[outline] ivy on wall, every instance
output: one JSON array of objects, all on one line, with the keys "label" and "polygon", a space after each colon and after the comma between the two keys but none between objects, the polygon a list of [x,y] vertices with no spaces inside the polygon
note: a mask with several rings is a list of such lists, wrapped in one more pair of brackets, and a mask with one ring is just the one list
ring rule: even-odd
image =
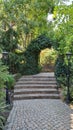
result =
[{"label": "ivy on wall", "polygon": [[46,48],[51,48],[52,44],[51,40],[45,35],[43,35],[45,34],[41,35],[36,39],[31,42],[28,46],[25,52],[24,53],[26,64],[25,62],[24,69],[24,74],[35,74],[39,72],[40,71],[39,62],[39,57],[41,50],[45,49]]}]

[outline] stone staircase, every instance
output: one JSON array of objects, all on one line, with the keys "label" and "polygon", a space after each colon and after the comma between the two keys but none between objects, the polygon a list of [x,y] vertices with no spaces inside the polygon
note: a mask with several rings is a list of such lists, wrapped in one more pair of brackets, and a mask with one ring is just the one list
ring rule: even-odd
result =
[{"label": "stone staircase", "polygon": [[57,99],[61,98],[59,96],[59,92],[57,90],[57,86],[56,81],[54,75],[54,73],[41,73],[39,74],[27,76],[24,76],[20,78],[18,82],[16,84],[14,90],[14,100],[18,100],[29,99],[48,99],[46,98],[51,99]]}]

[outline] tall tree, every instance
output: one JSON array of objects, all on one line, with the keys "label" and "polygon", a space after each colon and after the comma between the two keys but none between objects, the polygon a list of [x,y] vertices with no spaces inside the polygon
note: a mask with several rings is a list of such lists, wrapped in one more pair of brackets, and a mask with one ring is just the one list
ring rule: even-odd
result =
[{"label": "tall tree", "polygon": [[60,43],[56,44],[59,46],[57,46],[58,48],[61,52],[62,53],[63,51],[64,55],[67,51],[72,51],[73,53],[72,45],[73,47],[73,4],[72,4],[68,6],[63,4],[63,5],[56,6],[54,11],[55,19],[54,25],[55,37],[58,41]]},{"label": "tall tree", "polygon": [[0,1],[1,3],[1,7],[0,16],[3,29],[2,27],[2,29],[6,30],[11,27],[18,32],[19,39],[19,43],[23,45],[25,47],[27,46],[30,41],[31,40],[36,37],[36,36],[40,34],[48,31],[48,27],[46,18],[47,18],[48,13],[51,9],[51,13],[53,11],[54,7],[54,0],[50,1],[52,0],[44,0],[46,1],[40,0],[19,0],[21,1],[17,0],[12,0],[4,1],[6,0],[2,0]]}]

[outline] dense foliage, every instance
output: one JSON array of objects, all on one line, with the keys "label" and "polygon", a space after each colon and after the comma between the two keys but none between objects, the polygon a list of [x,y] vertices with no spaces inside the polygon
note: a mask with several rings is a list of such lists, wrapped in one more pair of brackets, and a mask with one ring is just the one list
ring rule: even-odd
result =
[{"label": "dense foliage", "polygon": [[[25,63],[25,58],[23,54],[24,51],[26,51],[26,49],[31,41],[41,34],[45,32],[46,33],[48,32],[48,28],[47,19],[46,20],[49,11],[52,12],[53,12],[54,6],[54,0],[53,1],[49,0],[44,0],[46,1],[40,0],[21,0],[10,0],[8,1],[0,0],[1,9],[0,12],[0,20],[1,18],[0,25],[0,35],[1,33],[0,40],[0,45],[2,46],[3,50],[5,50],[9,52],[9,61],[8,66],[9,64],[9,70],[13,73],[20,72],[22,71],[23,73],[23,63]],[[20,48],[21,52],[22,53],[18,53],[17,54],[16,49]]]},{"label": "dense foliage", "polygon": [[9,74],[7,70],[7,67],[4,65],[3,64],[0,59],[0,130],[3,130],[4,126],[5,119],[4,116],[5,106],[6,108],[5,101],[5,95],[6,97],[5,93],[5,89],[6,85],[5,87],[5,82],[9,80],[8,79]]},{"label": "dense foliage", "polygon": [[47,36],[43,35],[40,36],[36,39],[31,42],[26,50],[24,54],[25,58],[25,66],[24,73],[29,74],[34,74],[39,72],[39,58],[41,50],[45,49],[46,48],[51,48],[52,44],[52,40],[51,42],[50,40]]},{"label": "dense foliage", "polygon": [[[55,74],[58,82],[60,78],[61,79],[65,81],[67,72],[67,63],[66,52],[69,51],[73,54],[73,4],[66,6],[68,5],[63,4],[63,1],[61,0],[60,1],[56,0],[44,0],[46,1],[40,0],[10,0],[6,1],[4,0],[0,0],[1,9],[0,12],[0,20],[1,18],[0,25],[0,44],[2,49],[8,51],[9,53],[9,59],[8,63],[9,67],[9,71],[13,73],[20,72],[24,74],[31,74],[38,73],[40,68],[39,65],[39,58],[41,50],[45,49],[46,48],[50,48],[51,46],[52,45],[55,50],[56,50],[58,55],[57,58],[55,66]],[[47,21],[47,17],[48,13],[53,13],[53,21]],[[73,67],[73,63],[72,65],[73,57],[71,60],[71,78],[72,80]],[[46,38],[45,35],[40,35],[44,33],[48,36]],[[19,51],[16,49],[20,48]],[[60,84],[62,83],[61,81]]]},{"label": "dense foliage", "polygon": [[73,85],[72,81],[73,82],[72,78],[73,80],[73,63],[72,65],[73,59],[73,46],[72,48],[73,44],[73,12],[72,14],[73,10],[73,4],[67,6],[67,5],[62,4],[60,5],[55,7],[54,12],[54,14],[55,20],[53,24],[54,26],[54,37],[52,38],[56,39],[57,42],[56,43],[54,47],[55,47],[55,48],[58,52],[58,58],[56,62],[56,67],[55,72],[57,80],[60,86],[64,87],[64,88],[66,92],[67,95],[67,83],[68,85],[67,81],[68,65],[68,60],[66,54],[67,52],[71,52],[72,54],[72,55],[69,62],[70,62],[69,66],[70,72],[69,71],[70,75],[70,89],[72,90],[70,90],[72,94],[71,94],[73,98],[72,87],[73,89],[72,85],[73,87],[72,83]]},{"label": "dense foliage", "polygon": [[[4,128],[5,123],[6,119],[5,114],[4,114],[6,111],[6,81],[8,84],[8,89],[11,89],[14,85],[14,79],[12,75],[10,75],[8,71],[8,67],[4,65],[1,59],[1,56],[0,58],[0,130],[3,130]],[[2,51],[0,48],[0,55]]]},{"label": "dense foliage", "polygon": [[56,26],[55,30],[55,34],[54,37],[56,38],[57,42],[56,46],[55,47],[56,50],[58,51],[59,55],[63,55],[64,60],[63,63],[65,63],[66,59],[65,61],[66,57],[65,59],[66,55],[66,52],[71,51],[69,52],[73,53],[73,49],[72,48],[73,44],[72,40],[73,42],[73,25],[72,27],[73,23],[73,19],[72,21],[73,17],[73,12],[72,14],[73,10],[73,4],[68,6],[66,5],[62,5],[56,6],[54,11],[57,18],[56,19],[54,25]]},{"label": "dense foliage", "polygon": [[7,0],[9,1],[0,0],[1,9],[0,12],[0,20],[1,18],[0,25],[0,31],[3,32],[3,31],[5,32],[10,28],[12,28],[17,32],[18,36],[18,41],[20,45],[26,48],[27,46],[30,42],[30,41],[42,33],[47,32],[48,30],[47,20],[46,19],[49,11],[52,12],[53,12],[54,8],[54,0],[50,1],[52,0],[44,0],[46,1],[40,0],[19,0],[21,1],[17,0]]}]

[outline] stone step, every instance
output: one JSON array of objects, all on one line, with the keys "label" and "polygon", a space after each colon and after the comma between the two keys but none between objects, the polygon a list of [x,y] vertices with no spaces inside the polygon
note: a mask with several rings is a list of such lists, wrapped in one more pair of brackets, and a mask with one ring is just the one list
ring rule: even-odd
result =
[{"label": "stone step", "polygon": [[26,94],[18,95],[14,95],[14,100],[18,100],[29,99],[59,99],[59,97],[60,99],[59,94],[44,94],[40,93],[42,94]]},{"label": "stone step", "polygon": [[53,75],[41,75],[38,74],[34,75],[25,75],[21,77],[24,78],[26,77],[27,78],[47,78],[45,77],[51,78],[55,78],[55,76]]},{"label": "stone step", "polygon": [[29,81],[33,80],[32,81],[34,80],[35,81],[51,81],[49,80],[54,81],[56,80],[55,77],[23,77],[18,80],[20,81],[26,81],[24,80]]},{"label": "stone step", "polygon": [[16,84],[15,86],[15,90],[16,89],[22,88],[20,89],[25,88],[57,88],[57,85],[55,84]]},{"label": "stone step", "polygon": [[34,88],[36,89],[16,89],[14,90],[14,94],[37,94],[37,93],[39,94],[44,93],[42,94],[47,94],[51,93],[54,94],[52,93],[57,94],[58,94],[58,91],[55,89],[38,89]]},{"label": "stone step", "polygon": [[24,80],[25,81],[19,81],[15,84],[56,84],[56,81],[47,81],[43,80],[41,81],[29,80],[28,81]]},{"label": "stone step", "polygon": [[21,77],[14,87],[14,100],[18,100],[31,99],[48,99],[46,98],[51,99],[59,99],[59,93],[56,88],[57,88],[56,80],[54,76],[54,73],[39,73],[41,74],[33,75],[25,76]]}]

